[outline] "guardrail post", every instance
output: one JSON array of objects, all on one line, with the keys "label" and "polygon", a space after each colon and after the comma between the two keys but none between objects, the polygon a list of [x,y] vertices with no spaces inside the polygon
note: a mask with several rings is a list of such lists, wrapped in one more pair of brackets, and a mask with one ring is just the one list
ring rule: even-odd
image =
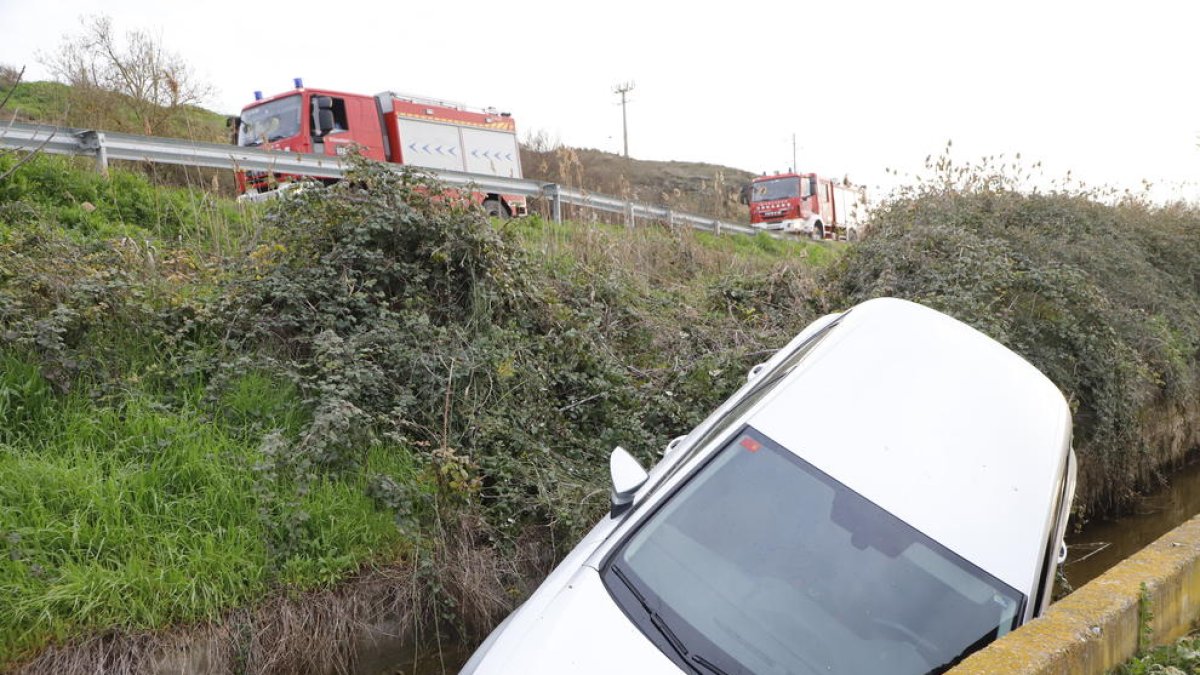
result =
[{"label": "guardrail post", "polygon": [[96,170],[103,175],[108,176],[108,171],[107,154],[105,146],[105,133],[89,130],[80,134],[80,146],[83,150],[94,151],[96,156]]},{"label": "guardrail post", "polygon": [[549,184],[544,187],[549,191],[551,202],[552,214],[552,218],[555,223],[562,223],[562,205],[559,188],[559,184]]},{"label": "guardrail post", "polygon": [[721,235],[721,221],[718,219],[714,221],[714,230],[717,235]]},{"label": "guardrail post", "polygon": [[626,226],[631,229],[635,227],[634,216],[634,207],[632,201],[626,201]]}]

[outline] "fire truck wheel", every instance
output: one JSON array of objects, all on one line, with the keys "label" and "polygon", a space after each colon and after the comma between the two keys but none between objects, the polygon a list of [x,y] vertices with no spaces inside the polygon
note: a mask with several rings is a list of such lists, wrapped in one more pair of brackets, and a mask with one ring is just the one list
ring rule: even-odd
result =
[{"label": "fire truck wheel", "polygon": [[483,202],[482,206],[486,214],[490,217],[502,218],[504,219],[508,218],[508,213],[499,200],[489,199]]},{"label": "fire truck wheel", "polygon": [[824,240],[824,228],[822,223],[818,222],[814,224],[814,226],[811,235],[813,240]]}]

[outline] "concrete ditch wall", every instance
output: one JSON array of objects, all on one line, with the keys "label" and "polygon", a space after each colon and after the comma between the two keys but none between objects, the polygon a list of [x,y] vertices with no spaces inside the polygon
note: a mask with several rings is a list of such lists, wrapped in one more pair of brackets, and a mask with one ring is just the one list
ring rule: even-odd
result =
[{"label": "concrete ditch wall", "polygon": [[1046,614],[995,642],[950,671],[951,675],[1101,675],[1129,659],[1140,648],[1169,643],[1193,630],[1200,618],[1200,517],[1195,517],[1050,607]]}]

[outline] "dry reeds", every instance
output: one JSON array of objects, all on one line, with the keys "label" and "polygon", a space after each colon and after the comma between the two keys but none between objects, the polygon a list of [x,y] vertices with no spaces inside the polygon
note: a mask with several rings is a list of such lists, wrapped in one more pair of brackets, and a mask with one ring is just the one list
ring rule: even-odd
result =
[{"label": "dry reeds", "polygon": [[[548,545],[534,534],[521,539],[513,550],[503,555],[485,541],[487,528],[477,517],[461,515],[448,524],[432,549],[419,556],[419,563],[367,571],[333,589],[302,593],[278,594],[253,608],[231,611],[221,621],[157,631],[110,631],[69,644],[53,646],[12,672],[22,675],[132,675],[142,673],[292,673],[337,674],[357,672],[363,664],[390,664],[390,670],[421,659],[451,673],[460,659],[548,572],[553,558]],[[447,609],[452,610],[454,620],[447,620]]]}]

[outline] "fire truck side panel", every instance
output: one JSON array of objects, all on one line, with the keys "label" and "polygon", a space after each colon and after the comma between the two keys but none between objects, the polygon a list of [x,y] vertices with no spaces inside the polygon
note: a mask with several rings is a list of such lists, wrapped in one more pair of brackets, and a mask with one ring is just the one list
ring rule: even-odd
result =
[{"label": "fire truck side panel", "polygon": [[834,205],[837,223],[839,227],[856,228],[860,226],[862,203],[862,194],[857,190],[840,186],[834,186]]},{"label": "fire truck side panel", "polygon": [[817,184],[817,210],[825,227],[830,228],[836,226],[833,199],[833,191],[831,183],[827,180],[823,179],[818,179]]},{"label": "fire truck side panel", "polygon": [[520,156],[515,133],[473,128],[462,128],[464,156],[467,172],[504,177],[521,178]]},{"label": "fire truck side panel", "polygon": [[363,154],[370,159],[381,161],[385,161],[384,141],[380,127],[378,114],[374,99],[370,97],[356,96],[346,98],[347,114],[352,132],[356,142],[363,146]]},{"label": "fire truck side panel", "polygon": [[465,169],[460,128],[454,125],[403,118],[398,118],[399,142],[401,155],[405,164],[427,168],[460,171]]}]

